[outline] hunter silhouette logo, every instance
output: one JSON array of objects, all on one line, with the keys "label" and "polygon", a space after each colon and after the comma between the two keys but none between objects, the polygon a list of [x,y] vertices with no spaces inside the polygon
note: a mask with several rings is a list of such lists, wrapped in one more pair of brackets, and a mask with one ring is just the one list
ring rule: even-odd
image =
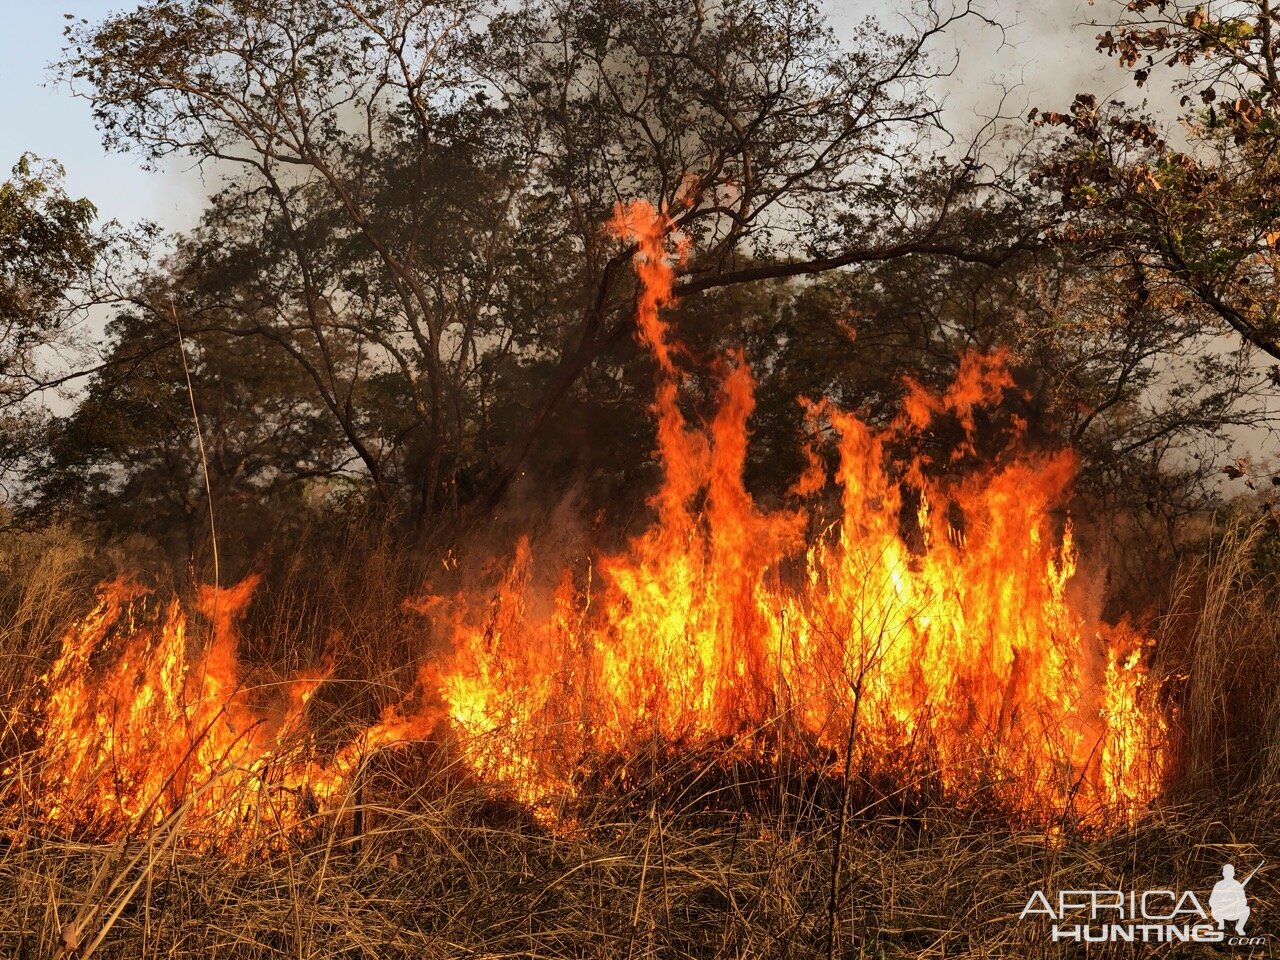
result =
[{"label": "hunter silhouette logo", "polygon": [[[1221,869],[1221,879],[1215,883],[1205,906],[1195,891],[1166,889],[1081,889],[1059,890],[1054,898],[1039,889],[1033,892],[1020,916],[1021,920],[1042,917],[1049,921],[1048,934],[1053,942],[1221,943],[1230,946],[1253,946],[1267,943],[1269,936],[1245,933],[1251,913],[1246,887],[1265,862],[1259,864],[1242,880],[1237,880],[1234,864],[1227,863]],[[1234,934],[1226,925],[1234,924]]]},{"label": "hunter silhouette logo", "polygon": [[1222,879],[1214,886],[1209,899],[1209,905],[1213,918],[1217,923],[1219,928],[1223,929],[1228,921],[1234,922],[1237,935],[1245,936],[1245,925],[1251,912],[1245,890],[1246,886],[1263,863],[1258,865],[1243,881],[1235,881],[1235,867],[1231,864],[1227,864],[1222,867]]}]

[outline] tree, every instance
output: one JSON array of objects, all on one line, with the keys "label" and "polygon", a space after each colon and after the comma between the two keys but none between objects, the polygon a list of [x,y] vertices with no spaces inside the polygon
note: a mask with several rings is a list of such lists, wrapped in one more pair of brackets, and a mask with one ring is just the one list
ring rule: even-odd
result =
[{"label": "tree", "polygon": [[[390,4],[298,2],[280,3],[159,2],[69,33],[80,48],[66,70],[93,83],[90,95],[109,144],[138,147],[153,159],[177,152],[239,166],[242,173],[221,197],[222,211],[263,228],[255,242],[284,258],[249,257],[271,316],[255,310],[254,332],[271,340],[305,369],[316,393],[385,500],[398,479],[360,427],[352,399],[370,370],[397,369],[428,453],[416,484],[420,514],[430,513],[445,453],[457,440],[448,414],[477,341],[498,259],[480,259],[509,232],[509,195],[499,187],[471,193],[450,171],[478,169],[484,162],[486,108],[469,98],[456,51],[469,35],[474,8],[407,1]],[[364,361],[344,370],[337,355],[354,351]]]},{"label": "tree", "polygon": [[16,388],[16,384],[31,375],[32,351],[58,329],[65,317],[65,300],[69,287],[87,274],[98,248],[91,230],[97,211],[88,200],[68,197],[60,182],[65,173],[59,164],[26,154],[13,167],[11,178],[0,185],[0,391],[0,399]]},{"label": "tree", "polygon": [[42,352],[58,342],[76,306],[74,288],[87,277],[101,248],[101,239],[92,232],[97,210],[87,199],[71,199],[62,187],[63,168],[56,163],[25,154],[13,168],[11,178],[0,185],[0,477],[6,477],[30,450],[26,441],[40,418],[22,403],[41,381]]},{"label": "tree", "polygon": [[349,450],[333,422],[323,416],[303,368],[264,338],[238,334],[236,324],[219,325],[219,314],[237,309],[235,298],[224,292],[222,306],[199,312],[199,334],[177,339],[173,324],[173,304],[198,302],[202,286],[231,284],[220,264],[201,261],[199,244],[187,241],[168,259],[167,270],[134,292],[132,303],[120,310],[105,330],[102,363],[89,378],[74,412],[49,424],[31,468],[35,498],[33,512],[88,517],[107,537],[142,535],[163,546],[171,557],[193,563],[212,540],[203,470],[208,470],[220,552],[232,561],[245,559],[286,524],[306,518],[308,504],[352,485]]},{"label": "tree", "polygon": [[1209,315],[1254,349],[1280,361],[1280,164],[1276,149],[1280,142],[1280,85],[1276,69],[1280,20],[1270,0],[1241,0],[1212,7],[1169,0],[1134,0],[1099,38],[1099,49],[1130,70],[1137,86],[1147,87],[1166,69],[1171,91],[1180,96],[1179,134],[1119,103],[1099,104],[1093,95],[1081,94],[1067,113],[1047,112],[1038,119],[1069,130],[1072,147],[1046,167],[1045,173],[1062,191],[1065,216],[1059,235],[1067,241],[1087,246],[1095,258],[1126,274],[1139,296],[1160,287],[1176,310]]},{"label": "tree", "polygon": [[[683,290],[691,292],[914,254],[997,261],[1009,251],[957,245],[946,231],[953,204],[937,205],[934,218],[913,217],[908,195],[883,191],[887,175],[904,169],[938,119],[928,86],[941,72],[928,58],[929,42],[970,11],[924,8],[918,31],[898,37],[867,21],[852,45],[839,43],[810,0],[731,0],[712,8],[680,2],[538,0],[509,9],[464,2],[332,0],[151,1],[133,12],[71,27],[65,71],[91,101],[109,144],[157,158],[178,152],[238,169],[205,225],[210,252],[253,274],[253,307],[220,322],[269,340],[297,363],[384,501],[411,502],[420,525],[454,508],[461,475],[484,476],[482,503],[491,505],[514,478],[559,406],[595,361],[630,333],[631,250],[607,240],[602,228],[618,199],[638,195],[662,204],[697,247]],[[522,430],[494,446],[490,414],[504,403],[497,371],[541,376]],[[391,436],[370,418],[375,395],[404,412]],[[969,163],[944,172],[953,198],[972,186],[975,167]],[[216,231],[227,220],[242,225],[239,240]]]},{"label": "tree", "polygon": [[996,263],[1034,242],[1034,234],[1019,238],[1011,249],[956,241],[949,228],[962,194],[975,186],[975,157],[929,168],[947,200],[935,205],[916,202],[912,173],[940,124],[931,84],[946,71],[930,58],[930,43],[974,10],[963,5],[947,13],[929,3],[911,35],[891,35],[870,18],[858,26],[853,44],[840,43],[813,2],[744,0],[716,4],[604,0],[530,2],[495,20],[484,68],[518,118],[527,139],[534,187],[555,209],[578,250],[579,303],[564,332],[565,348],[531,415],[529,431],[508,452],[494,479],[488,502],[500,495],[570,389],[597,358],[631,333],[631,250],[606,244],[600,229],[618,200],[639,195],[662,207],[696,252],[677,291],[683,296],[745,283],[816,274],[916,254]]}]

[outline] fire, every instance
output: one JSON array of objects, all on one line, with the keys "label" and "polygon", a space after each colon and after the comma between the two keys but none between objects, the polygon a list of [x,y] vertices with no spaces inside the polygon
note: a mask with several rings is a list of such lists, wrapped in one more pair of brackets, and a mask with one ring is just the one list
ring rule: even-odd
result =
[{"label": "fire", "polygon": [[205,645],[192,641],[190,619],[176,598],[158,607],[152,592],[125,578],[101,586],[96,607],[65,636],[61,654],[44,678],[38,801],[48,823],[108,835],[151,826],[180,817],[190,836],[207,846],[224,846],[240,837],[279,837],[300,827],[309,816],[326,806],[349,784],[363,757],[382,746],[424,734],[427,716],[406,719],[393,711],[323,763],[317,756],[306,722],[307,703],[328,675],[323,671],[300,675],[261,690],[245,686],[237,653],[237,626],[258,582],[252,575],[231,589],[202,588],[196,608],[212,630]]},{"label": "fire", "polygon": [[[622,553],[598,562],[599,584],[562,583],[548,614],[529,616],[536,593],[527,542],[500,588],[487,628],[462,630],[441,691],[454,724],[467,732],[471,765],[482,775],[499,776],[523,798],[537,802],[571,789],[581,757],[626,753],[645,743],[728,742],[748,752],[777,737],[791,737],[836,757],[835,773],[856,769],[923,778],[957,790],[986,789],[1009,809],[1037,817],[1139,807],[1158,791],[1165,766],[1166,725],[1144,668],[1142,637],[1101,624],[1069,595],[1078,560],[1069,524],[1054,522],[1076,469],[1070,453],[1031,454],[973,471],[934,470],[920,457],[898,463],[892,454],[947,416],[964,432],[953,462],[974,452],[976,410],[1013,387],[1003,357],[966,356],[953,386],[939,397],[911,384],[902,416],[883,431],[822,401],[808,405],[811,423],[833,435],[838,451],[839,519],[805,540],[821,517],[816,507],[768,511],[755,504],[742,483],[755,381],[739,354],[728,358],[717,413],[705,429],[688,424],[677,402],[682,378],[660,309],[670,299],[681,243],[669,252],[669,221],[640,202],[619,209],[613,229],[638,247],[638,332],[660,369],[654,409],[664,481],[650,502],[657,520]],[[817,452],[792,492],[803,503],[825,487],[825,470]],[[1023,424],[1014,423],[1010,445],[1016,448]]]},{"label": "fire", "polygon": [[[1138,809],[1157,794],[1167,762],[1167,726],[1144,662],[1148,641],[1126,627],[1107,627],[1073,587],[1078,558],[1069,523],[1059,519],[1076,467],[1072,454],[1022,451],[1022,423],[1007,428],[1006,454],[977,469],[975,412],[1014,388],[1004,356],[965,356],[953,385],[938,396],[912,383],[899,419],[880,429],[822,399],[806,404],[813,435],[809,467],[793,486],[789,509],[767,509],[754,502],[742,483],[756,383],[741,354],[724,358],[717,410],[706,426],[688,423],[678,402],[685,380],[663,315],[685,247],[665,215],[637,202],[618,209],[612,230],[638,250],[637,334],[658,365],[654,411],[663,482],[650,501],[655,521],[620,554],[595,559],[586,577],[539,566],[525,539],[493,596],[427,597],[410,605],[453,630],[453,651],[420,671],[415,708],[393,709],[335,753],[320,756],[307,722],[307,702],[326,678],[324,670],[258,689],[246,685],[237,656],[237,626],[257,581],[202,592],[198,607],[209,636],[195,638],[186,612],[125,580],[103,586],[97,607],[70,631],[43,685],[39,803],[48,822],[109,833],[145,828],[177,815],[216,845],[253,829],[296,830],[346,797],[364,758],[380,748],[428,737],[451,737],[476,778],[502,787],[544,813],[571,795],[594,757],[627,757],[645,745],[723,744],[726,752],[766,757],[785,740],[836,775],[880,774],[988,796],[1018,815],[1039,819]],[[945,419],[963,438],[945,465],[901,453]],[[832,479],[840,494],[834,520],[825,506]],[[831,478],[821,445],[835,449]]]}]

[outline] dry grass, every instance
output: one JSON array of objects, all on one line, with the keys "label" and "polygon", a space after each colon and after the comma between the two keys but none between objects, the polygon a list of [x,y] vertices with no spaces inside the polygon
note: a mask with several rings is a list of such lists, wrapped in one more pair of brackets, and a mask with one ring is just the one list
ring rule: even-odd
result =
[{"label": "dry grass", "polygon": [[[1136,824],[1051,835],[1016,826],[981,802],[925,797],[906,805],[859,782],[846,805],[840,785],[754,766],[707,763],[705,755],[651,768],[648,782],[592,791],[553,829],[462,775],[444,745],[382,757],[341,812],[317,817],[305,835],[277,836],[275,853],[232,856],[196,852],[178,811],[151,833],[106,845],[59,835],[32,819],[16,819],[0,837],[0,957],[388,958],[484,957],[503,958],[1043,957],[1083,954],[1083,948],[1050,944],[1043,926],[1017,919],[1032,889],[1086,888],[1208,890],[1223,863],[1252,864],[1280,853],[1280,644],[1275,583],[1257,560],[1270,534],[1262,527],[1235,527],[1181,584],[1180,599],[1164,622],[1157,667],[1170,676],[1170,707],[1179,735],[1180,771],[1166,798]],[[0,798],[25,771],[19,706],[55,649],[57,632],[84,601],[94,570],[87,550],[64,533],[5,551],[0,687],[5,732]],[[364,595],[337,581],[351,565],[285,569],[282,580],[299,604],[278,601],[259,613],[259,628],[278,639],[257,649],[267,659],[312,656],[302,646],[323,621],[357,639],[347,672],[374,690],[405,687],[388,665],[407,639],[376,619],[400,615],[391,557],[370,555],[363,566],[372,588]],[[1279,870],[1264,868],[1249,887],[1257,932],[1280,934]],[[1209,956],[1208,947],[1162,947],[1166,956]],[[1091,956],[1133,955],[1131,948],[1092,949]]]},{"label": "dry grass", "polygon": [[1259,784],[1280,783],[1280,618],[1277,614],[1280,586],[1269,554],[1280,540],[1269,521],[1231,523],[1200,560],[1182,574],[1173,606],[1164,620],[1158,643],[1160,667],[1173,678],[1178,720],[1179,792],[1233,792]]},{"label": "dry grass", "polygon": [[[373,825],[355,845],[344,823],[270,858],[225,859],[194,854],[156,840],[126,849],[49,839],[9,849],[0,860],[0,950],[5,956],[50,957],[69,940],[86,947],[106,928],[95,956],[127,958],[186,956],[265,958],[614,957],[807,957],[827,955],[827,883],[830,875],[832,827],[810,823],[795,831],[746,815],[692,823],[674,814],[606,815],[555,833],[543,830],[478,793],[460,788],[409,809],[369,808]],[[1223,861],[1257,862],[1274,843],[1276,803],[1260,810],[1255,801],[1209,815],[1196,808],[1168,808],[1107,839],[1049,838],[938,809],[909,820],[859,817],[844,845],[834,956],[1067,956],[1071,948],[1049,945],[1043,927],[1016,919],[1032,889],[1108,888],[1207,889]],[[1280,898],[1265,871],[1249,887],[1260,929],[1267,929]]]}]

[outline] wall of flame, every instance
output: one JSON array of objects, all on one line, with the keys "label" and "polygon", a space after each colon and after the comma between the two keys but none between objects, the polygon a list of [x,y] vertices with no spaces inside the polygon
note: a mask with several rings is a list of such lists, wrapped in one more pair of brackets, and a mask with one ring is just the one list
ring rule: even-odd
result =
[{"label": "wall of flame", "polygon": [[[1108,627],[1069,594],[1078,559],[1069,524],[1058,520],[1076,468],[1072,454],[1023,452],[976,470],[958,467],[973,450],[976,411],[1013,387],[1003,356],[965,356],[953,385],[939,396],[911,384],[899,419],[880,430],[818,398],[806,406],[816,444],[787,510],[768,510],[755,503],[742,483],[756,383],[739,353],[725,358],[717,411],[707,424],[689,424],[678,405],[684,378],[663,315],[685,247],[666,214],[640,202],[619,206],[611,229],[636,251],[638,336],[658,364],[654,411],[663,482],[651,500],[654,521],[623,553],[597,558],[586,581],[565,570],[552,596],[540,595],[534,552],[523,539],[496,590],[416,601],[416,608],[450,625],[453,654],[424,668],[411,701],[432,706],[393,709],[334,754],[320,755],[308,726],[307,705],[326,671],[289,678],[268,693],[244,687],[235,628],[257,581],[202,593],[197,607],[209,642],[193,643],[187,613],[125,580],[103,585],[98,606],[68,633],[40,694],[40,768],[31,792],[50,823],[105,834],[141,829],[178,815],[213,845],[267,826],[288,831],[341,803],[363,759],[381,749],[429,737],[453,739],[475,776],[544,811],[572,795],[593,758],[625,756],[642,744],[722,743],[725,755],[767,755],[785,738],[839,777],[854,771],[927,782],[958,793],[982,792],[1017,815],[1043,819],[1099,811],[1131,815],[1158,794],[1168,763],[1168,724],[1145,666],[1149,641],[1126,627]],[[964,438],[952,464],[894,457],[945,417],[959,425]],[[831,480],[839,491],[839,518],[823,523],[820,505]],[[815,448],[824,438],[837,449],[834,478]]]}]

